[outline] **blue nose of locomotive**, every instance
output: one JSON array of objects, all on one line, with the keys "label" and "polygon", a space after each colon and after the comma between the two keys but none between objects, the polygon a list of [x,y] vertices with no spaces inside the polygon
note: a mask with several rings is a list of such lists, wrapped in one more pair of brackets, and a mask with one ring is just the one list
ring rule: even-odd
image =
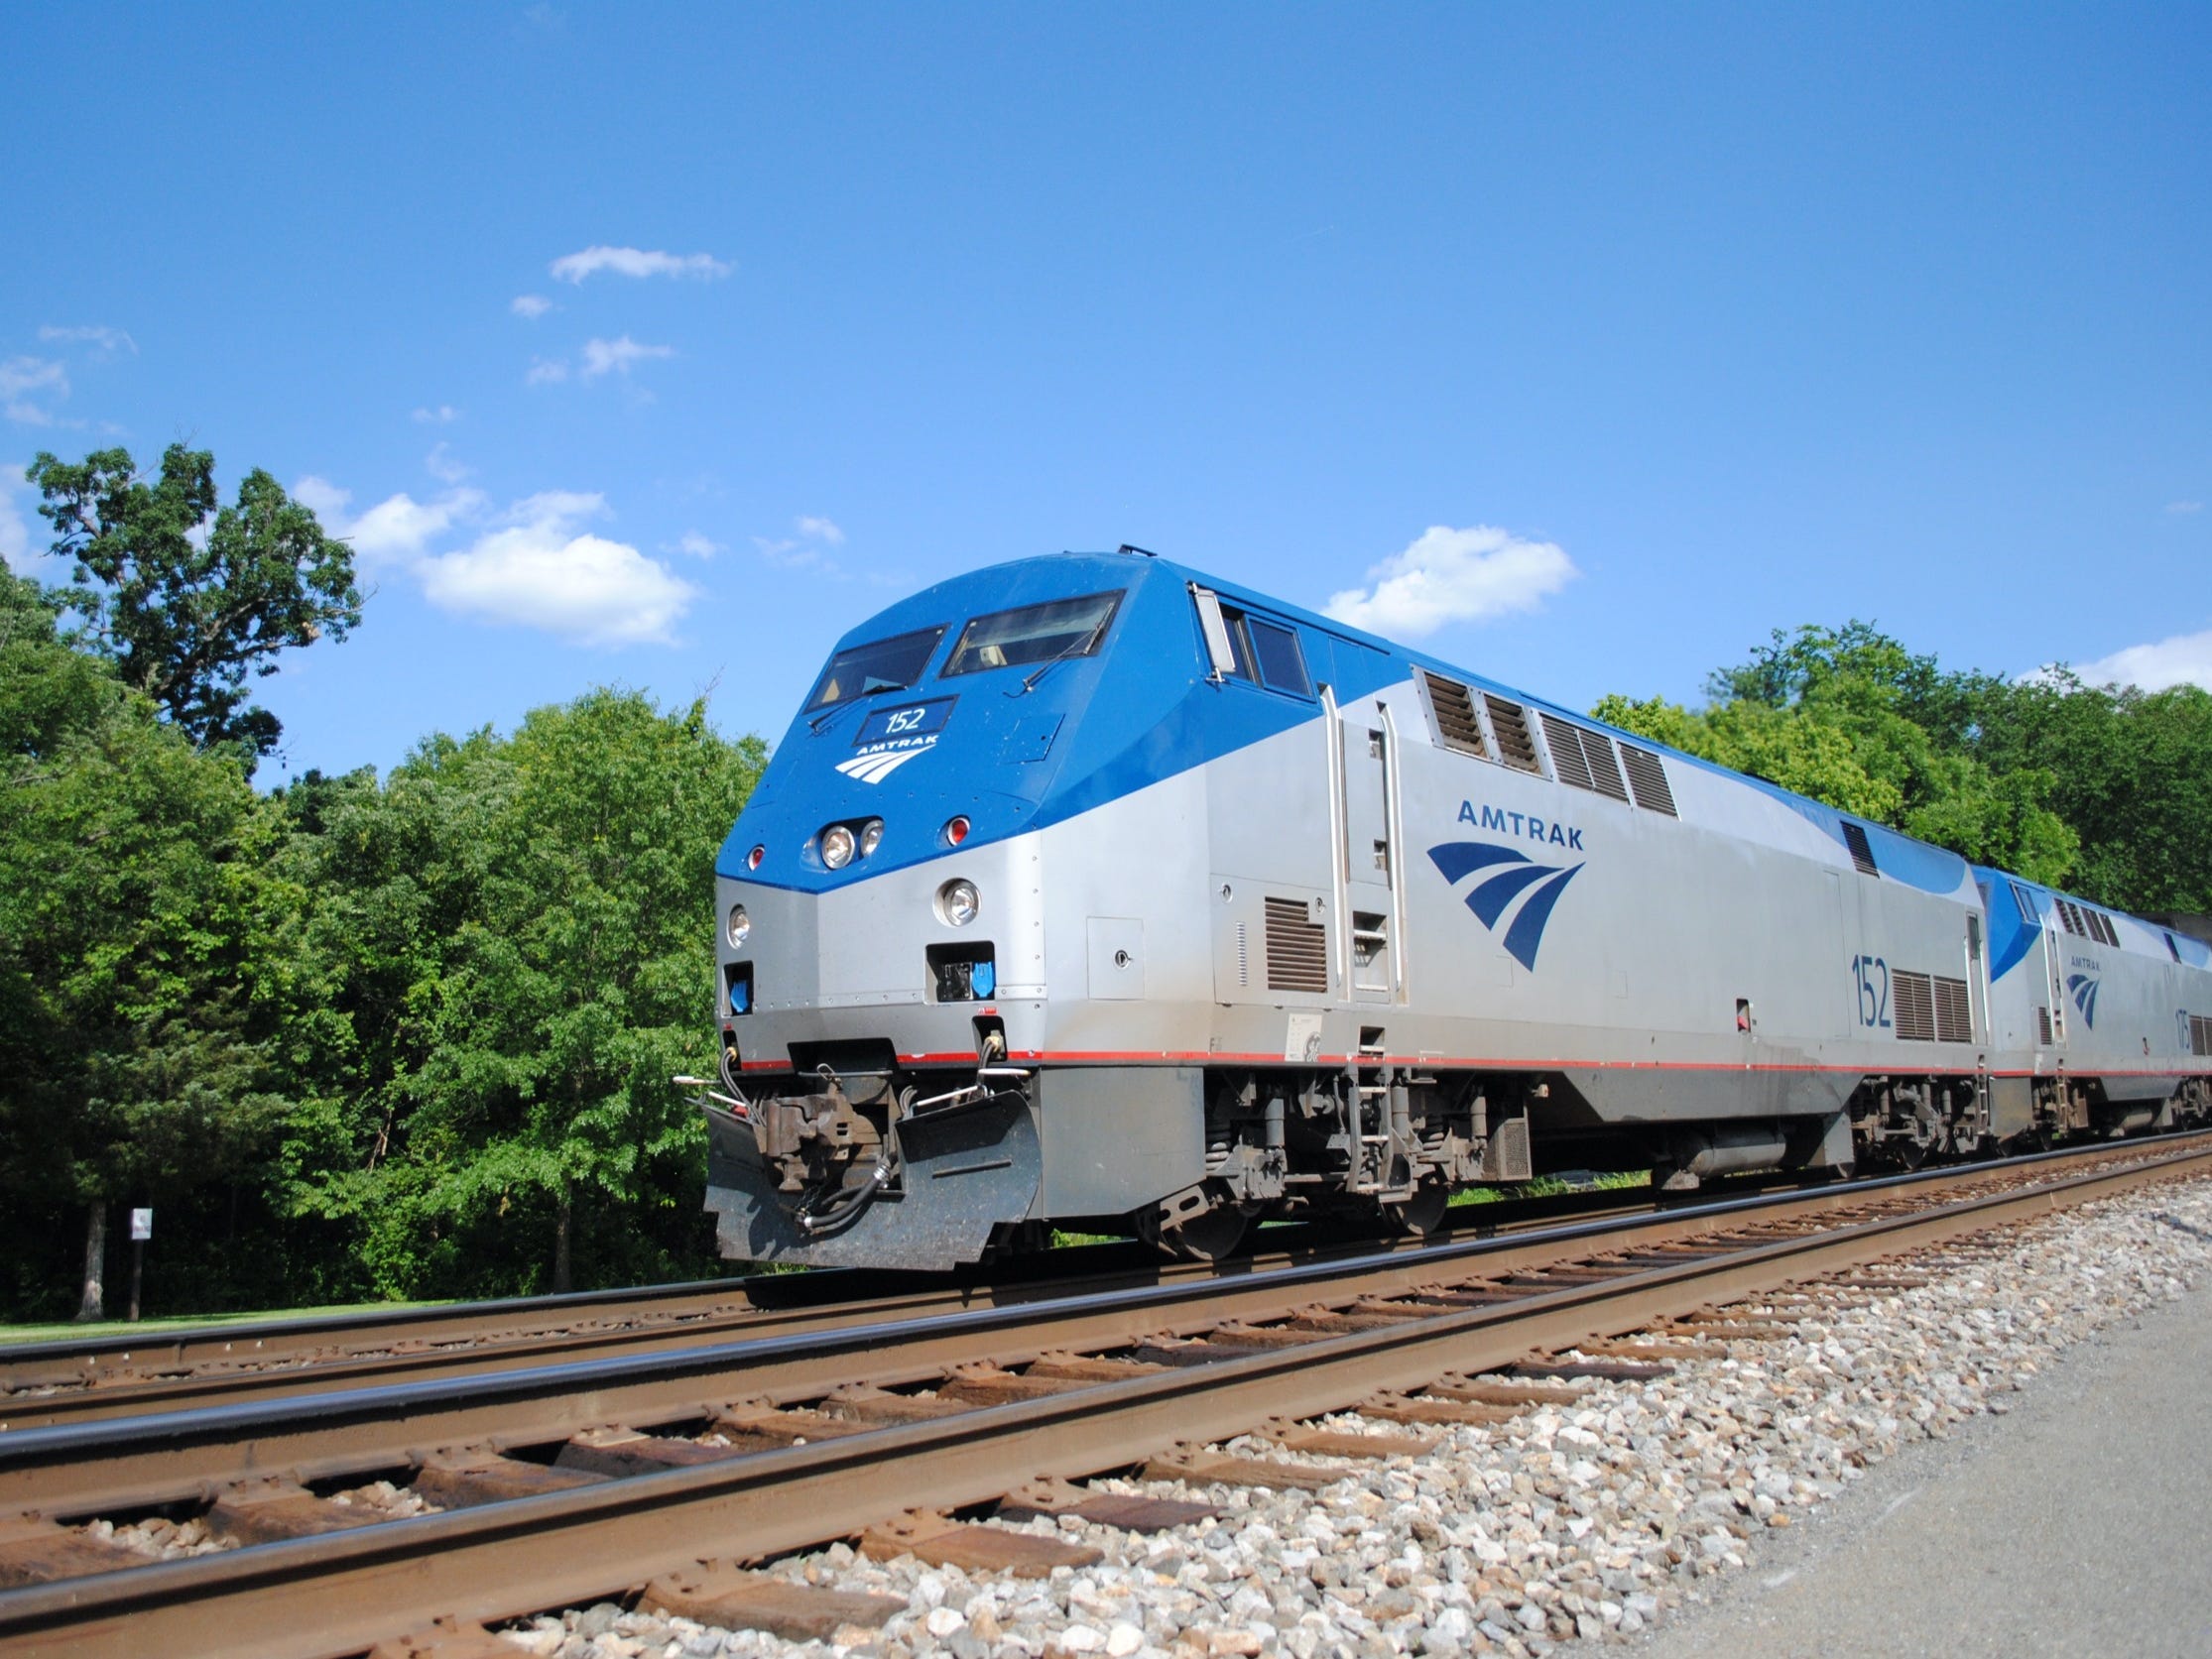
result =
[{"label": "blue nose of locomotive", "polygon": [[1091,707],[1123,634],[1148,631],[1130,592],[1149,572],[1143,560],[1071,554],[1028,561],[940,583],[877,616],[841,642],[720,853],[716,872],[726,879],[816,893],[1019,834],[1036,823],[1074,748],[1078,713]]}]

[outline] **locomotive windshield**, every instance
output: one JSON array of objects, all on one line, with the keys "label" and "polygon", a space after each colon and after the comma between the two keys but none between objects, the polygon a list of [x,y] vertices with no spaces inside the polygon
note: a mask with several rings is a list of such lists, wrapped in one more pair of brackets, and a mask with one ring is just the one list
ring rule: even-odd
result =
[{"label": "locomotive windshield", "polygon": [[804,708],[809,711],[876,693],[905,689],[918,681],[945,628],[940,626],[854,647],[835,652],[817,681]]},{"label": "locomotive windshield", "polygon": [[1069,656],[1089,654],[1097,651],[1123,595],[1118,591],[1019,608],[972,619],[964,628],[939,677],[1005,666],[1045,663]]}]

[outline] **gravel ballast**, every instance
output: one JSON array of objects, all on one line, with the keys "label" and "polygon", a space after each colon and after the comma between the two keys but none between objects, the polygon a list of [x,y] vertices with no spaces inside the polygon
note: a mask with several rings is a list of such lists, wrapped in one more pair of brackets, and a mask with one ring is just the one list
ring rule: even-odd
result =
[{"label": "gravel ballast", "polygon": [[[1428,1454],[1358,1464],[1356,1476],[1317,1492],[1100,1481],[1099,1489],[1207,1500],[1221,1517],[1148,1537],[1063,1519],[1027,1524],[1101,1549],[1103,1564],[1028,1582],[859,1557],[845,1544],[779,1562],[771,1571],[807,1584],[902,1598],[908,1605],[879,1631],[846,1627],[835,1641],[799,1644],[625,1611],[610,1603],[522,1622],[505,1633],[525,1650],[565,1659],[733,1654],[743,1659],[1088,1654],[1159,1659],[1234,1654],[1540,1654],[1570,1640],[1626,1641],[1755,1560],[1764,1535],[1796,1524],[1879,1463],[1983,1414],[2002,1414],[2055,1355],[2108,1327],[2177,1298],[2212,1265],[2212,1182],[2192,1182],[2122,1196],[1973,1242],[1896,1259],[1873,1274],[1929,1280],[1912,1288],[1818,1290],[1734,1305],[1726,1317],[1790,1330],[1756,1341],[1701,1335],[1713,1357],[1679,1361],[1661,1377],[1592,1384],[1569,1405],[1536,1408],[1504,1425],[1446,1429]],[[1332,1430],[1404,1435],[1404,1427],[1343,1415],[1322,1420]],[[1308,1462],[1253,1438],[1220,1448],[1242,1456]]]}]

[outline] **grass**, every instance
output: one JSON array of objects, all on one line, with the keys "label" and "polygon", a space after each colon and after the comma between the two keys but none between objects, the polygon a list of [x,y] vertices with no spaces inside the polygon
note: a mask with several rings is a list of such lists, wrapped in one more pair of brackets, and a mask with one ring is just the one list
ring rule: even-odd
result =
[{"label": "grass", "polygon": [[1455,1208],[1519,1198],[1542,1198],[1570,1192],[1608,1191],[1649,1185],[1650,1170],[1621,1171],[1581,1171],[1539,1176],[1529,1182],[1509,1187],[1477,1187],[1465,1189],[1452,1197],[1451,1207]]},{"label": "grass", "polygon": [[213,1327],[325,1316],[381,1312],[403,1312],[411,1309],[450,1305],[444,1301],[423,1302],[368,1302],[302,1308],[284,1308],[245,1312],[229,1312],[145,1319],[135,1322],[115,1319],[81,1323],[75,1321],[18,1325],[0,1324],[0,1347],[63,1340],[81,1340],[127,1335],[153,1337]]}]

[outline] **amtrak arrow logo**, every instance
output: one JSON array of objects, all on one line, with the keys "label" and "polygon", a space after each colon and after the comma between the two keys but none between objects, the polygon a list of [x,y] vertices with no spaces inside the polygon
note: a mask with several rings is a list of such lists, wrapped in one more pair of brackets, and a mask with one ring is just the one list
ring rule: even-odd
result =
[{"label": "amtrak arrow logo", "polygon": [[1501,940],[1506,951],[1532,972],[1546,924],[1559,895],[1583,866],[1558,867],[1539,865],[1512,847],[1482,842],[1450,842],[1430,848],[1428,855],[1446,881],[1454,886],[1471,874],[1485,872],[1466,894],[1465,904],[1493,932],[1509,909],[1518,907]]},{"label": "amtrak arrow logo", "polygon": [[2096,1005],[2101,981],[2087,974],[2075,973],[2068,978],[2067,985],[2082,1015],[2085,1025],[2093,1029],[2094,1025]]},{"label": "amtrak arrow logo", "polygon": [[848,777],[871,784],[879,783],[898,767],[925,752],[927,746],[867,754],[837,763],[835,770]]}]

